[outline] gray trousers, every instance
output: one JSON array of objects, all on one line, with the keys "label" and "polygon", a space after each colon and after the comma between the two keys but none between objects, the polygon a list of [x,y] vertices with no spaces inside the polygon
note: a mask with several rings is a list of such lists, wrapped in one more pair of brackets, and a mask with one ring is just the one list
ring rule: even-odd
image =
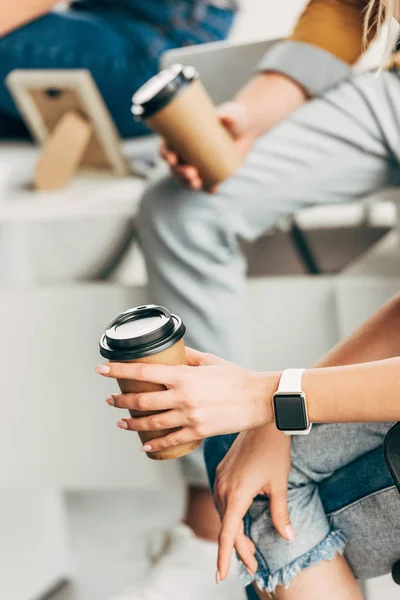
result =
[{"label": "gray trousers", "polygon": [[[251,366],[252,361],[246,321],[247,316],[245,266],[238,239],[255,240],[275,224],[280,217],[294,213],[307,206],[341,203],[362,198],[384,187],[400,185],[400,75],[383,71],[379,76],[374,73],[360,75],[342,83],[322,97],[312,100],[257,141],[239,173],[221,186],[217,195],[188,191],[170,176],[156,182],[144,194],[139,220],[139,232],[148,267],[151,298],[181,315],[188,326],[187,343],[196,348],[217,354],[240,364]],[[183,462],[188,481],[196,486],[206,482],[201,457],[191,454]]]}]

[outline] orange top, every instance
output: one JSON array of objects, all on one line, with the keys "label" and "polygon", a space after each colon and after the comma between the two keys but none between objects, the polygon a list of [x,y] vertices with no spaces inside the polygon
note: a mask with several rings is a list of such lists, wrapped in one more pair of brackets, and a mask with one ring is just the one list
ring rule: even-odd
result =
[{"label": "orange top", "polygon": [[[289,39],[295,41],[308,43],[327,51],[347,63],[351,64],[355,63],[364,51],[363,38],[365,13],[369,0],[311,0],[300,17],[292,34]],[[375,37],[376,31],[376,26],[370,31],[369,42]]]},{"label": "orange top", "polygon": [[[259,65],[259,71],[274,71],[283,73],[297,82],[311,95],[319,94],[351,76],[351,66],[358,60],[365,50],[364,37],[364,23],[369,0],[310,0],[299,18],[291,35],[267,52]],[[373,40],[377,32],[377,25],[371,27],[366,45]],[[375,14],[371,16],[373,23]]]}]

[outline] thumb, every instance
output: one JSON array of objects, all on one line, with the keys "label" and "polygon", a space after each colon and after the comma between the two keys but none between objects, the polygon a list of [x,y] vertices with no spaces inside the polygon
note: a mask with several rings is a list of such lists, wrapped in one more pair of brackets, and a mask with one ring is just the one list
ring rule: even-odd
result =
[{"label": "thumb", "polygon": [[245,134],[248,123],[248,117],[246,108],[241,104],[237,102],[228,102],[221,105],[218,110],[218,115],[221,122],[234,138],[238,138]]},{"label": "thumb", "polygon": [[226,364],[226,361],[211,354],[200,352],[189,347],[185,347],[185,351],[187,362],[189,366],[212,366]]},{"label": "thumb", "polygon": [[294,542],[295,540],[295,533],[291,524],[287,503],[287,490],[286,489],[276,492],[270,495],[270,509],[272,521],[277,531],[281,537],[289,541]]}]

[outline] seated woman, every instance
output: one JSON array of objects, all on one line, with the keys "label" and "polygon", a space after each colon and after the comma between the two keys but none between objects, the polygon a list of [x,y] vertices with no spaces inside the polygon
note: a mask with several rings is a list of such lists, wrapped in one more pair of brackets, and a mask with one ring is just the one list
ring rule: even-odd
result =
[{"label": "seated woman", "polygon": [[[113,406],[132,409],[145,406],[148,410],[171,409],[161,415],[118,421],[119,428],[135,431],[181,427],[172,434],[149,441],[142,450],[153,451],[207,436],[206,457],[216,502],[222,521],[219,543],[217,582],[227,577],[233,546],[242,560],[244,584],[255,581],[261,598],[269,598],[270,591],[280,600],[362,600],[356,577],[367,578],[387,573],[400,556],[400,500],[383,462],[378,460],[379,472],[368,478],[368,467],[377,469],[376,455],[392,422],[400,419],[398,392],[400,377],[400,293],[352,335],[336,347],[312,369],[305,370],[300,378],[310,422],[315,423],[309,436],[290,437],[278,430],[274,423],[273,396],[278,389],[282,376],[280,372],[256,373],[210,355],[187,350],[189,365],[176,367],[114,363],[98,367],[98,372],[107,377],[138,379],[165,384],[166,390],[149,394],[114,394],[107,402]],[[326,480],[343,469],[351,480],[337,479],[337,489],[328,512],[321,500],[320,489]],[[356,461],[362,458],[364,467],[358,470]],[[342,468],[352,463],[355,468],[346,471]]]},{"label": "seated woman", "polygon": [[[139,220],[139,232],[146,257],[152,300],[172,307],[187,322],[190,344],[245,365],[252,363],[247,318],[245,267],[238,238],[253,242],[282,217],[310,205],[356,200],[389,185],[400,186],[399,72],[352,74],[348,65],[356,61],[364,49],[363,39],[373,37],[385,9],[392,15],[395,0],[310,0],[292,36],[262,61],[260,71],[221,113],[221,121],[230,130],[245,158],[243,168],[214,195],[201,192],[202,183],[197,170],[164,147],[163,154],[188,189],[170,178],[162,178],[146,191]],[[152,429],[183,426],[171,438],[152,441],[153,450],[182,441],[247,430],[236,437],[216,438],[207,442],[206,451],[212,483],[219,463],[214,492],[223,522],[217,580],[225,578],[233,544],[248,569],[245,582],[255,580],[261,589],[274,591],[281,600],[357,600],[361,597],[349,564],[357,575],[365,577],[387,571],[398,557],[399,526],[396,493],[390,489],[386,470],[380,487],[362,474],[346,482],[346,495],[339,488],[336,506],[323,504],[319,491],[327,481],[338,480],[342,468],[378,450],[391,421],[400,418],[396,387],[399,357],[399,301],[398,297],[372,322],[318,365],[332,367],[307,371],[303,376],[303,389],[307,392],[310,420],[327,423],[368,421],[368,425],[317,425],[307,438],[289,439],[272,425],[272,395],[277,389],[281,373],[258,374],[191,351],[187,354],[193,368],[169,369],[146,367],[141,376],[167,384],[167,392],[138,400],[150,409],[172,408],[167,414],[150,419],[120,420],[122,429]],[[138,378],[137,366],[114,365],[102,368],[105,375]],[[138,397],[114,396],[108,403],[123,407],[137,406]],[[289,503],[290,522],[286,505],[286,490]],[[340,556],[345,547],[346,560]]]},{"label": "seated woman", "polygon": [[131,96],[144,82],[158,71],[158,58],[164,50],[187,45],[215,41],[225,38],[233,22],[234,10],[229,9],[229,3],[225,3],[225,8],[219,8],[218,2],[198,0],[136,0],[77,0],[72,2],[69,8],[60,12],[51,12],[59,0],[22,0],[16,3],[2,2],[0,8],[0,138],[24,137],[28,134],[4,82],[7,75],[15,69],[88,69],[95,80],[114,119],[121,136],[125,138],[140,135],[147,132],[144,126],[134,121],[130,112]]}]

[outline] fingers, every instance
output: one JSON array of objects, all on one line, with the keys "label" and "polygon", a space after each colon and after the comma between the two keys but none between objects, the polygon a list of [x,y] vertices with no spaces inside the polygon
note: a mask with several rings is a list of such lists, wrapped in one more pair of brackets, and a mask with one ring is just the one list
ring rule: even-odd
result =
[{"label": "fingers", "polygon": [[189,366],[211,366],[223,364],[227,364],[228,362],[211,354],[200,352],[191,348],[186,347],[185,350],[186,354],[186,358]]},{"label": "fingers", "polygon": [[218,110],[220,121],[231,134],[234,138],[238,138],[239,136],[243,135],[244,131],[248,125],[248,116],[246,108],[242,104],[235,102],[228,102],[221,105]]},{"label": "fingers", "polygon": [[181,444],[191,442],[200,439],[196,437],[190,428],[185,427],[165,436],[153,439],[148,442],[143,446],[142,450],[146,452],[154,452],[174,447]]},{"label": "fingers", "polygon": [[295,533],[291,524],[287,503],[287,492],[286,488],[281,490],[270,495],[270,509],[272,521],[276,529],[282,538],[292,542],[295,542]]},{"label": "fingers", "polygon": [[220,121],[230,132],[235,126],[236,122],[233,116],[229,115],[221,114],[220,117]]},{"label": "fingers", "polygon": [[172,387],[176,382],[179,377],[179,371],[180,367],[162,365],[139,363],[109,363],[104,365],[100,365],[96,368],[96,372],[106,377],[112,378],[134,380],[144,381],[154,383],[165,385],[167,387]]},{"label": "fingers", "polygon": [[160,155],[168,164],[176,176],[180,179],[187,185],[193,189],[201,189],[202,185],[202,182],[197,169],[194,166],[185,164],[175,152],[170,149],[164,141],[162,141],[160,149]]},{"label": "fingers", "polygon": [[139,411],[157,411],[168,410],[175,407],[177,402],[176,396],[167,390],[158,392],[136,393],[114,394],[107,399],[107,403],[111,406],[121,409],[125,409]]},{"label": "fingers", "polygon": [[258,568],[258,564],[256,559],[254,555],[255,553],[255,547],[252,541],[244,534],[243,527],[243,520],[242,523],[242,531],[238,535],[235,542],[235,548],[237,553],[239,557],[242,561],[248,572],[252,576],[255,574]]},{"label": "fingers", "polygon": [[165,141],[161,141],[160,152],[160,156],[167,162],[170,167],[173,167],[177,165],[179,161],[178,158],[177,154],[170,149],[167,145]]},{"label": "fingers", "polygon": [[198,351],[189,347],[185,348],[186,359],[189,366],[203,366],[204,362],[204,353]]},{"label": "fingers", "polygon": [[157,431],[181,427],[182,425],[183,414],[179,411],[172,410],[144,417],[134,418],[122,418],[117,424],[118,428],[133,431]]},{"label": "fingers", "polygon": [[168,146],[164,140],[160,147],[160,155],[169,165],[176,177],[177,177],[188,187],[194,190],[201,190],[203,183],[195,166],[185,164],[179,156],[172,150]]},{"label": "fingers", "polygon": [[243,518],[246,512],[249,503],[247,498],[243,495],[239,498],[234,498],[221,494],[215,491],[214,498],[219,514],[223,515],[221,528],[219,538],[219,547],[217,571],[217,579],[223,581],[229,572],[230,565],[233,548],[235,548],[237,553],[252,577],[258,569],[258,565],[255,556],[255,547],[253,543],[244,533]]},{"label": "fingers", "polygon": [[221,582],[225,579],[229,573],[232,553],[237,537],[241,530],[242,526],[242,520],[244,513],[238,509],[236,505],[228,506],[223,518],[219,537],[219,541],[217,567]]},{"label": "fingers", "polygon": [[174,168],[174,172],[176,176],[182,180],[186,185],[192,189],[196,190],[200,190],[202,187],[202,181],[200,177],[199,173],[196,167],[189,165],[179,165]]},{"label": "fingers", "polygon": [[243,532],[245,540],[250,551],[252,555],[255,555],[256,551],[256,547],[253,541],[248,537]]}]

